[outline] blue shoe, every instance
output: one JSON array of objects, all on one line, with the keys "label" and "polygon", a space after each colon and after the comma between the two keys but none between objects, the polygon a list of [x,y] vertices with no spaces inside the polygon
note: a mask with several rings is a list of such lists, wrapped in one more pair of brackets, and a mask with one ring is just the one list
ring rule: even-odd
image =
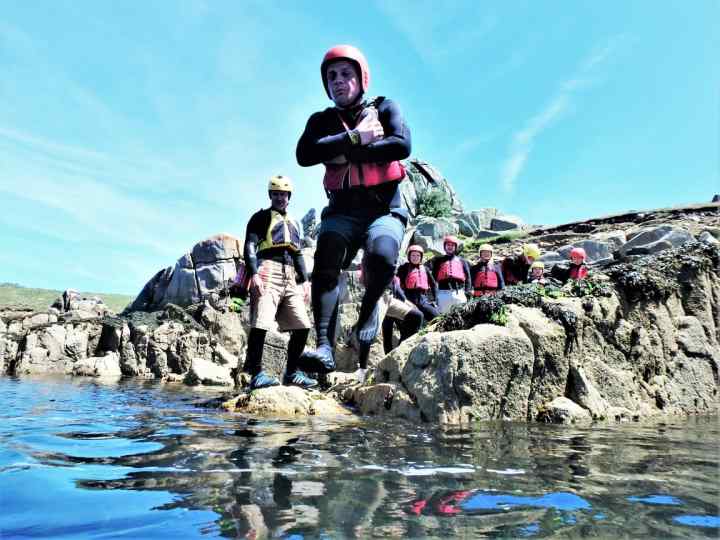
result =
[{"label": "blue shoe", "polygon": [[274,377],[270,376],[263,371],[261,371],[251,379],[250,384],[250,391],[254,390],[281,385],[278,379]]},{"label": "blue shoe", "polygon": [[302,371],[298,370],[290,374],[286,374],[283,379],[283,385],[293,385],[298,386],[304,389],[308,389],[316,387],[318,385],[318,381],[308,376]]},{"label": "blue shoe", "polygon": [[305,370],[312,373],[325,374],[333,371],[337,368],[334,359],[332,347],[329,345],[321,345],[314,351],[304,351],[300,358],[300,363]]}]

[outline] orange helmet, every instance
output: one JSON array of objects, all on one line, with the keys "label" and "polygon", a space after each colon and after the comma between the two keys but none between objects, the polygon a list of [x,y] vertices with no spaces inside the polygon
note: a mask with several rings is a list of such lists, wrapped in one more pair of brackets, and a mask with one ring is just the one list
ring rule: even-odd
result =
[{"label": "orange helmet", "polygon": [[365,57],[361,51],[355,47],[350,45],[336,45],[327,51],[321,64],[321,74],[324,87],[329,98],[331,97],[328,89],[326,69],[328,64],[337,60],[347,60],[354,64],[359,74],[362,93],[366,92],[370,83],[370,71],[369,66]]},{"label": "orange helmet", "polygon": [[410,245],[407,249],[406,253],[409,258],[409,256],[411,252],[416,252],[420,253],[421,256],[424,255],[424,249],[419,245],[414,244],[416,245]]},{"label": "orange helmet", "polygon": [[457,237],[453,235],[446,235],[443,240],[443,245],[447,243],[451,243],[455,244],[456,248],[456,250],[459,246],[459,241]]},{"label": "orange helmet", "polygon": [[576,247],[572,249],[570,253],[570,257],[577,256],[581,257],[583,261],[586,259],[586,253],[584,249],[580,247]]}]

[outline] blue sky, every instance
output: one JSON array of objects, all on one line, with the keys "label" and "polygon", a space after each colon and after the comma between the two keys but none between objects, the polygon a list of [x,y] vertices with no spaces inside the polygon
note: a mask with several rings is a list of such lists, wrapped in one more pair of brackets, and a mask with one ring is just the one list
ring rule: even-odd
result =
[{"label": "blue sky", "polygon": [[329,105],[320,81],[319,62],[328,46],[351,42],[365,51],[373,76],[370,94],[390,96],[401,105],[413,134],[413,156],[432,162],[448,177],[469,209],[491,206],[535,224],[553,224],[620,211],[707,201],[720,189],[720,3],[716,1],[670,2],[458,2],[419,1],[350,2],[188,1],[2,2],[0,13],[0,221],[2,232],[0,279],[29,286],[136,294],[158,269],[171,265],[196,242],[220,231],[242,236],[249,213],[267,205],[266,181],[276,171],[294,177],[297,188],[290,207],[298,217],[324,204],[320,168],[301,169],[295,164],[294,147],[309,114]]}]

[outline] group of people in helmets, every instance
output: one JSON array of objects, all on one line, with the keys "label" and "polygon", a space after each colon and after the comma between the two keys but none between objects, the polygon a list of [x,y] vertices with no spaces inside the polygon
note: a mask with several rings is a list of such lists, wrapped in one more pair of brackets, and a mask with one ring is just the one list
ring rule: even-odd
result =
[{"label": "group of people in helmets", "polygon": [[[470,296],[490,293],[510,284],[528,280],[529,268],[540,254],[535,246],[527,245],[521,259],[505,259],[500,266],[493,260],[492,245],[481,245],[479,262],[471,267],[458,253],[461,244],[452,235],[444,239],[445,254],[423,264],[424,250],[415,244],[407,249],[407,262],[395,270],[409,214],[402,206],[399,185],[406,175],[401,161],[411,154],[411,134],[397,103],[385,97],[370,97],[367,93],[371,79],[369,66],[363,53],[351,45],[338,45],[327,51],[320,65],[322,84],[333,105],[311,115],[297,144],[296,157],[300,167],[324,165],[323,185],[329,202],[322,212],[311,280],[300,255],[301,229],[287,211],[292,191],[290,179],[284,176],[271,177],[268,189],[271,206],[254,214],[247,224],[244,252],[250,297],[250,326],[244,370],[251,376],[250,389],[279,385],[280,381],[261,369],[266,331],[276,325],[290,332],[284,383],[310,389],[319,383],[306,373],[327,373],[335,369],[334,349],[340,290],[340,276],[362,248],[364,292],[354,333],[360,347],[360,364],[379,332],[385,312],[407,321],[401,328],[401,338]],[[304,303],[311,301],[316,340],[314,349],[305,350],[311,324]],[[394,299],[406,306],[383,310],[381,300],[390,288]]]}]

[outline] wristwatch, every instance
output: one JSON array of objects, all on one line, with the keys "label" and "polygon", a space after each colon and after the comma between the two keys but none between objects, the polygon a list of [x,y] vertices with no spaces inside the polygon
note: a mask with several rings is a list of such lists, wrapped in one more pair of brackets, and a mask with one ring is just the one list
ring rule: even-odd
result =
[{"label": "wristwatch", "polygon": [[350,130],[352,131],[348,131],[348,133],[352,146],[356,146],[360,144],[361,140],[359,133],[355,130]]}]

